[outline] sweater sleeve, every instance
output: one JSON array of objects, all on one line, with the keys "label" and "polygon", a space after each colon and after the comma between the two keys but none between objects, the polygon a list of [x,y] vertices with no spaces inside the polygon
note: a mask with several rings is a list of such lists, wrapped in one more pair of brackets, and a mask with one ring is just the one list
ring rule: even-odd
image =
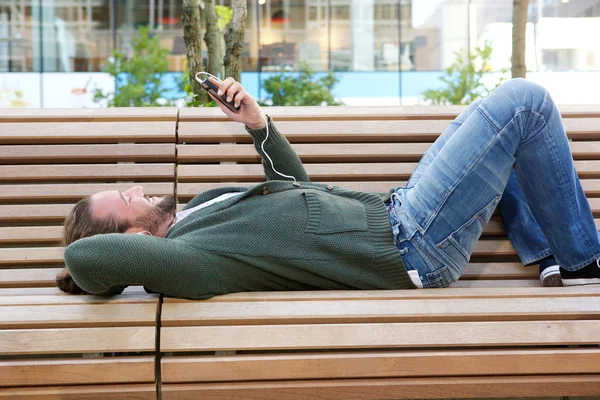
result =
[{"label": "sweater sleeve", "polygon": [[284,177],[276,173],[272,168],[271,163],[265,155],[261,146],[266,137],[267,139],[264,145],[264,149],[273,162],[275,169],[282,174],[295,177],[297,181],[309,182],[310,180],[299,158],[284,135],[280,133],[270,117],[268,117],[268,139],[267,136],[267,128],[252,130],[247,127],[245,128],[253,138],[255,148],[261,157],[267,180],[287,180],[292,178]]},{"label": "sweater sleeve", "polygon": [[199,250],[180,240],[160,238],[143,235],[123,234],[97,235],[74,242],[65,249],[65,263],[76,284],[88,293],[95,294],[118,294],[113,288],[128,285],[142,285],[151,291],[173,297],[182,297],[192,299],[206,299],[223,292],[221,282],[208,257]]}]

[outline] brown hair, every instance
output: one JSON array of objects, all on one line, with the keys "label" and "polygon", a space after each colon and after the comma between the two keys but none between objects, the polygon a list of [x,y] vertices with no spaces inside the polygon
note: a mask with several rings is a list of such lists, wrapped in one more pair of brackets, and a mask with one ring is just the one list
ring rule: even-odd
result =
[{"label": "brown hair", "polygon": [[[123,233],[130,227],[127,223],[118,220],[113,216],[103,219],[94,219],[92,216],[91,203],[91,197],[88,196],[77,203],[73,208],[65,220],[64,224],[62,245],[65,247],[77,240],[99,234],[118,233]],[[85,294],[86,292],[79,288],[72,278],[68,270],[66,268],[56,276],[56,285],[62,291],[71,294]]]}]

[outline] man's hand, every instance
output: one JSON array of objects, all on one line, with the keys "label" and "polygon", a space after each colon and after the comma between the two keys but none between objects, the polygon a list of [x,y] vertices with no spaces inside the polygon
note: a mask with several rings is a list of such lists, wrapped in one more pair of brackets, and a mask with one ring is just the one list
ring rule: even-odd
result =
[{"label": "man's hand", "polygon": [[244,90],[240,83],[229,77],[221,82],[211,77],[208,79],[219,88],[218,95],[225,94],[227,97],[227,102],[233,100],[236,107],[240,106],[239,112],[233,112],[223,105],[211,94],[209,94],[216,102],[224,113],[232,120],[238,122],[242,122],[251,129],[259,129],[264,128],[266,124],[265,119],[265,115],[253,97]]}]

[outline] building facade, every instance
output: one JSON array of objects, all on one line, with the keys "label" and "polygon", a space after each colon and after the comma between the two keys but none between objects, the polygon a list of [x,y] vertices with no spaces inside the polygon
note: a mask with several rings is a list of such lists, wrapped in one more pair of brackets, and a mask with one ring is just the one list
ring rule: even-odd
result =
[{"label": "building facade", "polygon": [[[297,71],[305,65],[316,71],[335,71],[342,78],[335,95],[349,104],[412,104],[419,101],[420,92],[434,85],[443,70],[453,63],[457,53],[489,41],[494,49],[491,70],[500,71],[510,66],[512,0],[248,0],[248,15],[243,59],[244,83],[253,94],[260,96],[261,79],[276,71]],[[128,54],[136,29],[149,24],[169,53],[168,59],[171,72],[181,72],[187,69],[183,36],[181,0],[0,0],[0,89],[6,98],[6,90],[27,91],[39,81],[40,91],[44,90],[51,75],[54,81],[78,79],[82,81],[77,90],[88,91],[90,75],[95,85],[114,48]],[[600,34],[600,0],[530,0],[527,34],[527,65],[533,76],[545,76],[551,73],[586,73],[600,81],[596,72],[600,72],[600,47],[596,39]],[[48,106],[43,92],[37,105]],[[228,6],[229,0],[216,0],[216,4]]]}]

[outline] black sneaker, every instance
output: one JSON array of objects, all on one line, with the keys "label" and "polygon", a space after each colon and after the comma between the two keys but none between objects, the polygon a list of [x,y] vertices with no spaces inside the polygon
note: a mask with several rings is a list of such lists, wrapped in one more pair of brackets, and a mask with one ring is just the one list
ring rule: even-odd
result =
[{"label": "black sneaker", "polygon": [[560,267],[560,274],[562,278],[562,282],[564,286],[589,285],[600,285],[600,258],[594,262],[588,265],[583,268],[576,271],[568,271]]},{"label": "black sneaker", "polygon": [[554,258],[546,258],[540,261],[539,269],[540,273],[540,280],[543,287],[560,287],[564,285],[561,279],[560,266]]}]

